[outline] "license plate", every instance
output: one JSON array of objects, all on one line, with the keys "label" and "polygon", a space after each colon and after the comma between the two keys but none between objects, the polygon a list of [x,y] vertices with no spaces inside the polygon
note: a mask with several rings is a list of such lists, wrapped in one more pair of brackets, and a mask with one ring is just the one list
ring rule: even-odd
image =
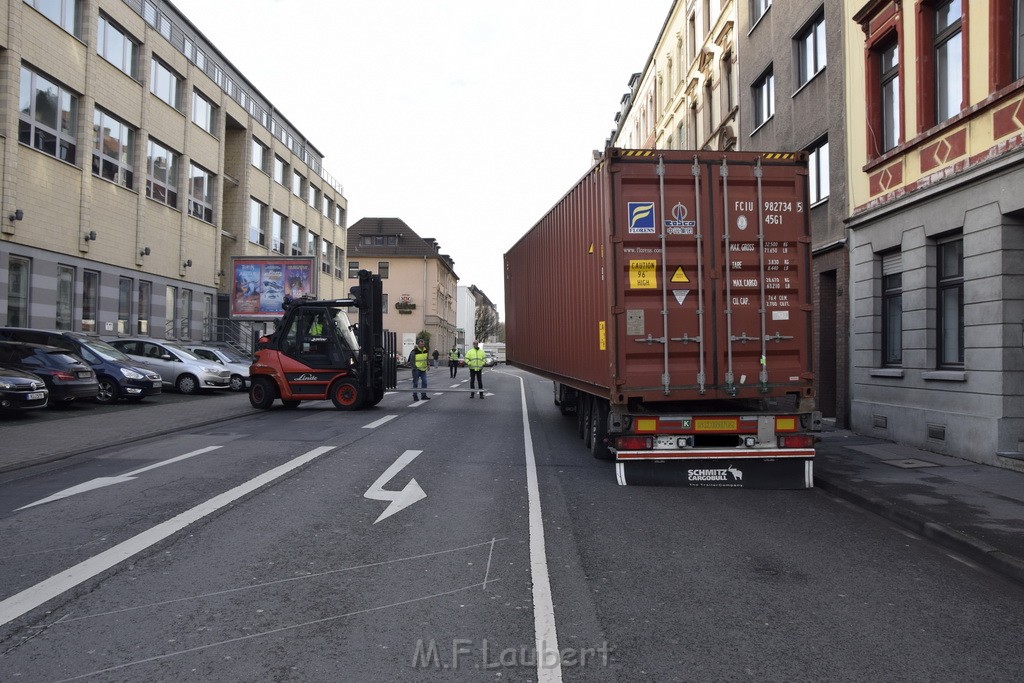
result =
[{"label": "license plate", "polygon": [[27,394],[27,401],[42,400],[45,396],[45,392],[35,392]]},{"label": "license plate", "polygon": [[92,373],[88,371],[78,371],[77,373],[77,377],[82,378],[87,378],[91,377]]},{"label": "license plate", "polygon": [[655,436],[654,449],[672,449],[677,448],[677,437],[673,436]]}]

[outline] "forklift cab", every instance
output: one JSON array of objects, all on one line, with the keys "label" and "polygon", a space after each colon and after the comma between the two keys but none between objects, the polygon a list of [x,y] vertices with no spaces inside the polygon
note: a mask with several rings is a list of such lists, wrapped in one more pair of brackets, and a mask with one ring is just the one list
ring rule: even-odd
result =
[{"label": "forklift cab", "polygon": [[288,318],[285,328],[281,330],[281,350],[287,355],[312,368],[341,368],[355,365],[358,352],[358,344],[352,325],[344,308],[331,306],[304,306],[295,315]]}]

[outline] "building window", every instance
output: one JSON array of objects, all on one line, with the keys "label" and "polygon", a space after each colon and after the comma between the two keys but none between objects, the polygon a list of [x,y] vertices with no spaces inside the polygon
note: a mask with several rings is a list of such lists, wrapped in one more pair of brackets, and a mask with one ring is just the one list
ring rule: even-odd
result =
[{"label": "building window", "polygon": [[213,223],[213,173],[193,163],[190,166],[189,197],[189,214],[208,223]]},{"label": "building window", "polygon": [[8,262],[7,322],[8,326],[23,327],[28,326],[28,322],[31,262],[27,259],[10,255]]},{"label": "building window", "polygon": [[256,139],[252,138],[251,151],[252,157],[251,162],[253,166],[265,172],[266,170],[266,162],[268,154],[268,148]]},{"label": "building window", "polygon": [[73,311],[75,276],[76,272],[72,266],[58,265],[57,276],[57,292],[55,328],[59,330],[73,330]]},{"label": "building window", "polygon": [[122,29],[101,13],[98,20],[97,41],[97,53],[106,60],[134,79],[138,80],[138,66],[139,44]]},{"label": "building window", "polygon": [[328,240],[322,240],[321,245],[321,271],[325,274],[330,275],[332,271],[332,263],[333,245]]},{"label": "building window", "polygon": [[339,279],[344,277],[344,252],[342,248],[338,246],[335,246],[334,257],[334,277]]},{"label": "building window", "polygon": [[899,47],[897,41],[891,41],[879,51],[880,63],[880,75],[879,82],[881,111],[880,126],[882,146],[881,153],[887,152],[900,144],[900,87],[899,64]]},{"label": "building window", "polygon": [[96,108],[94,115],[94,138],[95,144],[92,156],[92,173],[129,189],[134,188],[134,164],[135,130],[124,122]]},{"label": "building window", "polygon": [[705,111],[704,113],[705,135],[706,139],[711,137],[712,133],[716,128],[713,107],[713,84],[711,80],[707,79],[704,85],[704,96],[702,105]]},{"label": "building window", "polygon": [[389,262],[378,262],[378,273],[381,279],[389,279]]},{"label": "building window", "polygon": [[80,18],[79,5],[79,0],[25,0],[26,4],[31,6],[72,35],[79,36],[79,22]]},{"label": "building window", "polygon": [[23,66],[21,70],[19,126],[19,142],[33,147],[38,150],[72,164],[76,163],[78,98],[68,90]]},{"label": "building window", "polygon": [[298,223],[292,222],[291,227],[291,236],[290,255],[295,256],[302,255],[302,246],[301,235],[303,228]]},{"label": "building window", "polygon": [[734,79],[735,73],[732,62],[733,57],[731,52],[727,52],[723,57],[720,64],[723,113],[722,117],[723,121],[731,112],[735,105],[735,100]]},{"label": "building window", "polygon": [[150,87],[151,92],[173,108],[180,110],[180,103],[181,77],[154,56],[151,62]]},{"label": "building window", "polygon": [[147,197],[176,208],[178,196],[178,154],[171,151],[151,139],[148,144],[147,167]]},{"label": "building window", "polygon": [[901,251],[882,255],[882,364],[886,366],[902,366],[902,262]]},{"label": "building window", "polygon": [[307,189],[307,200],[310,206],[315,209],[318,205],[318,189],[310,182]]},{"label": "building window", "polygon": [[768,121],[774,114],[774,78],[773,69],[769,68],[755,83],[753,87],[754,110],[753,117],[754,128],[759,127]]},{"label": "building window", "polygon": [[266,236],[265,223],[267,212],[267,206],[254,198],[250,198],[249,235],[249,241],[262,246],[266,246]]},{"label": "building window", "polygon": [[203,96],[198,90],[193,90],[192,117],[192,121],[208,133],[214,136],[216,127],[216,116],[217,108],[212,101]]},{"label": "building window", "polygon": [[180,321],[178,335],[178,339],[187,340],[191,338],[192,310],[192,290],[188,289],[182,289],[179,309]]},{"label": "building window", "polygon": [[165,331],[164,329],[165,338],[173,338],[176,327],[177,313],[177,288],[173,286],[167,286],[165,290]]},{"label": "building window", "polygon": [[84,332],[98,332],[99,291],[100,279],[100,273],[95,271],[85,270],[83,274],[82,312],[81,329]]},{"label": "building window", "polygon": [[935,6],[934,11],[934,27],[936,123],[944,121],[961,112],[963,98],[962,14],[961,0],[948,0]]},{"label": "building window", "polygon": [[963,258],[963,239],[957,239],[939,243],[938,248],[937,286],[938,358],[938,367],[963,367],[964,359],[964,318],[963,291],[964,281]]},{"label": "building window", "polygon": [[809,153],[808,171],[810,190],[810,201],[812,205],[828,198],[830,189],[829,162],[829,145],[826,137],[810,148]]},{"label": "building window", "polygon": [[330,219],[332,212],[332,202],[325,193],[322,197],[322,215],[326,218]]},{"label": "building window", "polygon": [[152,302],[152,283],[147,281],[140,281],[138,293],[138,311],[137,334],[142,335],[148,335],[149,331]]},{"label": "building window", "polygon": [[203,297],[202,339],[209,340],[213,338],[214,310],[213,295],[206,292]]},{"label": "building window", "polygon": [[293,171],[292,178],[292,193],[298,197],[302,197],[302,189],[304,178],[301,174],[296,171]]},{"label": "building window", "polygon": [[129,278],[121,277],[119,280],[119,290],[118,309],[117,334],[128,334],[130,327],[131,307],[132,299],[133,281]]},{"label": "building window", "polygon": [[286,177],[287,165],[281,157],[275,155],[274,160],[273,174],[275,181],[283,186],[286,186]]},{"label": "building window", "polygon": [[691,64],[696,57],[697,47],[696,15],[692,12],[688,18],[687,35],[688,56],[687,64]]},{"label": "building window", "polygon": [[284,240],[283,235],[285,222],[286,218],[275,210],[272,215],[272,242],[271,247],[273,252],[284,254]]},{"label": "building window", "polygon": [[351,261],[348,265],[348,277],[353,279],[358,278],[359,265],[359,261]]},{"label": "building window", "polygon": [[382,293],[382,314],[388,314],[389,306],[389,298],[387,293]]},{"label": "building window", "polygon": [[812,79],[816,75],[826,67],[826,41],[824,16],[820,14],[797,38],[797,50],[798,54],[797,67],[797,88],[801,87]]},{"label": "building window", "polygon": [[751,26],[757,23],[764,14],[770,7],[772,3],[771,0],[750,0],[750,18]]},{"label": "building window", "polygon": [[340,226],[344,226],[344,210],[341,205],[335,205],[335,224]]},{"label": "building window", "polygon": [[306,255],[316,257],[319,251],[318,242],[319,239],[317,235],[311,231],[307,231],[306,250]]}]

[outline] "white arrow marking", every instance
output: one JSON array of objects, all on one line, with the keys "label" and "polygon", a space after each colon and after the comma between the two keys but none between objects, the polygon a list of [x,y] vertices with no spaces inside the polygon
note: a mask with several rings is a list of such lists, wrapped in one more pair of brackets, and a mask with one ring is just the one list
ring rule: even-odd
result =
[{"label": "white arrow marking", "polygon": [[134,480],[138,474],[212,451],[221,448],[220,446],[207,447],[163,461],[114,477],[100,477],[69,488],[54,494],[48,497],[14,510],[18,511],[51,502],[82,493],[112,485]]},{"label": "white arrow marking", "polygon": [[415,479],[411,479],[407,485],[400,491],[389,491],[383,489],[383,485],[396,476],[400,471],[414,460],[423,451],[419,450],[407,450],[374,482],[363,496],[374,500],[391,501],[389,505],[379,517],[375,520],[374,524],[383,520],[426,497],[425,493]]}]

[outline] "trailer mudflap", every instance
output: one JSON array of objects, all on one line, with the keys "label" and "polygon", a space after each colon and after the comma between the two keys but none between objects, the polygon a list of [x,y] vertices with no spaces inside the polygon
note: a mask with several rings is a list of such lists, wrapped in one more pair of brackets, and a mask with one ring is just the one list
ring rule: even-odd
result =
[{"label": "trailer mudflap", "polygon": [[813,487],[813,458],[753,458],[746,457],[733,460],[696,458],[659,460],[621,460],[616,462],[616,476],[619,485],[650,486],[670,486],[769,489],[807,489]]}]

